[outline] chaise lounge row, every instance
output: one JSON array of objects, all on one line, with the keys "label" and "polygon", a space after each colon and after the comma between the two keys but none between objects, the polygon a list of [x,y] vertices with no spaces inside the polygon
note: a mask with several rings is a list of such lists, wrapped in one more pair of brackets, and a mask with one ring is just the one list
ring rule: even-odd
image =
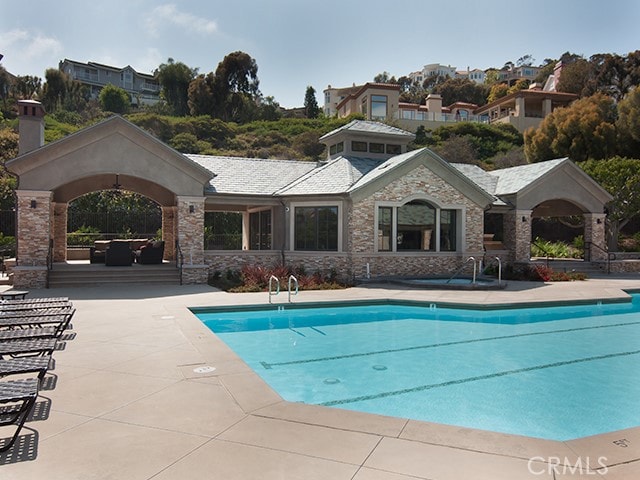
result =
[{"label": "chaise lounge row", "polygon": [[[15,443],[23,427],[34,407],[47,372],[52,366],[52,357],[55,351],[62,348],[68,335],[62,335],[70,327],[70,323],[75,313],[72,303],[65,297],[56,297],[46,299],[0,300],[0,428],[0,452],[8,451]],[[13,427],[13,434],[7,438],[5,432]]]}]

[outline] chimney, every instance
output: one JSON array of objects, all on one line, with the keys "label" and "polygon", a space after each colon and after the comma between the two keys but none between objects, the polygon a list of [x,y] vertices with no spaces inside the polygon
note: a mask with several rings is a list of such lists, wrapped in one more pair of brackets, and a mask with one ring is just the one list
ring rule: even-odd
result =
[{"label": "chimney", "polygon": [[23,155],[44,145],[44,120],[45,110],[41,103],[33,100],[18,100],[19,117],[19,146],[18,154]]},{"label": "chimney", "polygon": [[438,94],[429,94],[426,99],[426,106],[428,111],[434,113],[438,113],[438,114],[442,113],[442,97]]}]

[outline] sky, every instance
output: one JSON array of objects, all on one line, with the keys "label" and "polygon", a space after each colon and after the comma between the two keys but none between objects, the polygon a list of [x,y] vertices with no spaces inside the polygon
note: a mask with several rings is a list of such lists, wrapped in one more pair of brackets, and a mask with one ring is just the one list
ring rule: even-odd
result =
[{"label": "sky", "polygon": [[315,88],[319,106],[323,103],[323,91],[327,86],[340,87],[366,83],[382,72],[398,77],[423,69],[423,65],[435,63],[454,66],[458,69],[499,67],[530,54],[537,65],[568,52],[588,57],[597,53],[627,54],[640,48],[640,1],[636,0],[438,0],[167,0],[111,0],[107,2],[79,0],[0,0],[0,64],[13,75],[35,75],[43,78],[46,68],[56,68],[62,59],[101,63],[117,67],[132,66],[137,72],[150,73],[171,58],[203,73],[213,72],[227,54],[241,50],[256,60],[261,94],[274,97],[281,106],[288,108],[302,106],[307,86]]}]

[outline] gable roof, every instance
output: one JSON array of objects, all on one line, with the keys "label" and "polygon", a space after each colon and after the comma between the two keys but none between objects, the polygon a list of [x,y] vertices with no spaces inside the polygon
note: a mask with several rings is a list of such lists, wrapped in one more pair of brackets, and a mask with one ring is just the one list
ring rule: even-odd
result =
[{"label": "gable roof", "polygon": [[66,199],[62,192],[66,186],[74,185],[82,179],[95,178],[97,183],[85,182],[86,188],[104,189],[102,177],[119,173],[121,179],[127,178],[155,184],[176,195],[202,195],[205,186],[215,174],[177,151],[139,127],[119,116],[113,116],[103,121],[78,131],[68,136],[30,151],[6,162],[6,166],[9,171],[19,176],[19,188],[29,190],[47,190],[56,191]]},{"label": "gable roof", "polygon": [[349,157],[339,157],[330,161],[324,165],[311,171],[291,184],[277,192],[278,195],[298,195],[321,194],[341,194],[349,192],[358,182],[372,170],[385,161],[367,158]]},{"label": "gable roof", "polygon": [[493,171],[488,173],[493,176],[497,177],[498,181],[495,188],[494,195],[505,195],[517,193],[537,180],[562,163],[570,161],[566,157],[558,159],[507,168]]},{"label": "gable roof", "polygon": [[414,134],[405,130],[387,125],[383,123],[379,122],[360,120],[353,120],[347,124],[336,129],[322,136],[319,140],[321,141],[334,136],[340,133],[348,132],[351,133],[358,133],[390,135],[403,137],[409,140],[416,138]]}]

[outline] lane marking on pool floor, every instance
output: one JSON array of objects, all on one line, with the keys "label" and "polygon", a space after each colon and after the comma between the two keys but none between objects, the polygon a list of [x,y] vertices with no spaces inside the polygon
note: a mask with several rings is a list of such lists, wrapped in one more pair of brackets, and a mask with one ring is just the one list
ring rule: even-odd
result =
[{"label": "lane marking on pool floor", "polygon": [[324,402],[318,404],[324,406],[333,406],[400,395],[409,393],[413,393],[432,389],[452,386],[472,382],[528,372],[532,371],[600,360],[640,354],[640,350],[623,352],[597,356],[557,362],[535,366],[499,372],[433,384],[423,385],[415,387],[380,393]]},{"label": "lane marking on pool floor", "polygon": [[[459,345],[524,337],[537,336],[588,330],[639,325],[640,321],[636,322],[632,322],[582,327],[536,332],[482,338],[447,342],[399,348],[348,354],[282,362],[276,362],[270,363],[262,360],[260,363],[265,369],[271,369],[274,367],[337,360],[400,352]],[[300,335],[305,336],[296,330],[289,329]]]}]

